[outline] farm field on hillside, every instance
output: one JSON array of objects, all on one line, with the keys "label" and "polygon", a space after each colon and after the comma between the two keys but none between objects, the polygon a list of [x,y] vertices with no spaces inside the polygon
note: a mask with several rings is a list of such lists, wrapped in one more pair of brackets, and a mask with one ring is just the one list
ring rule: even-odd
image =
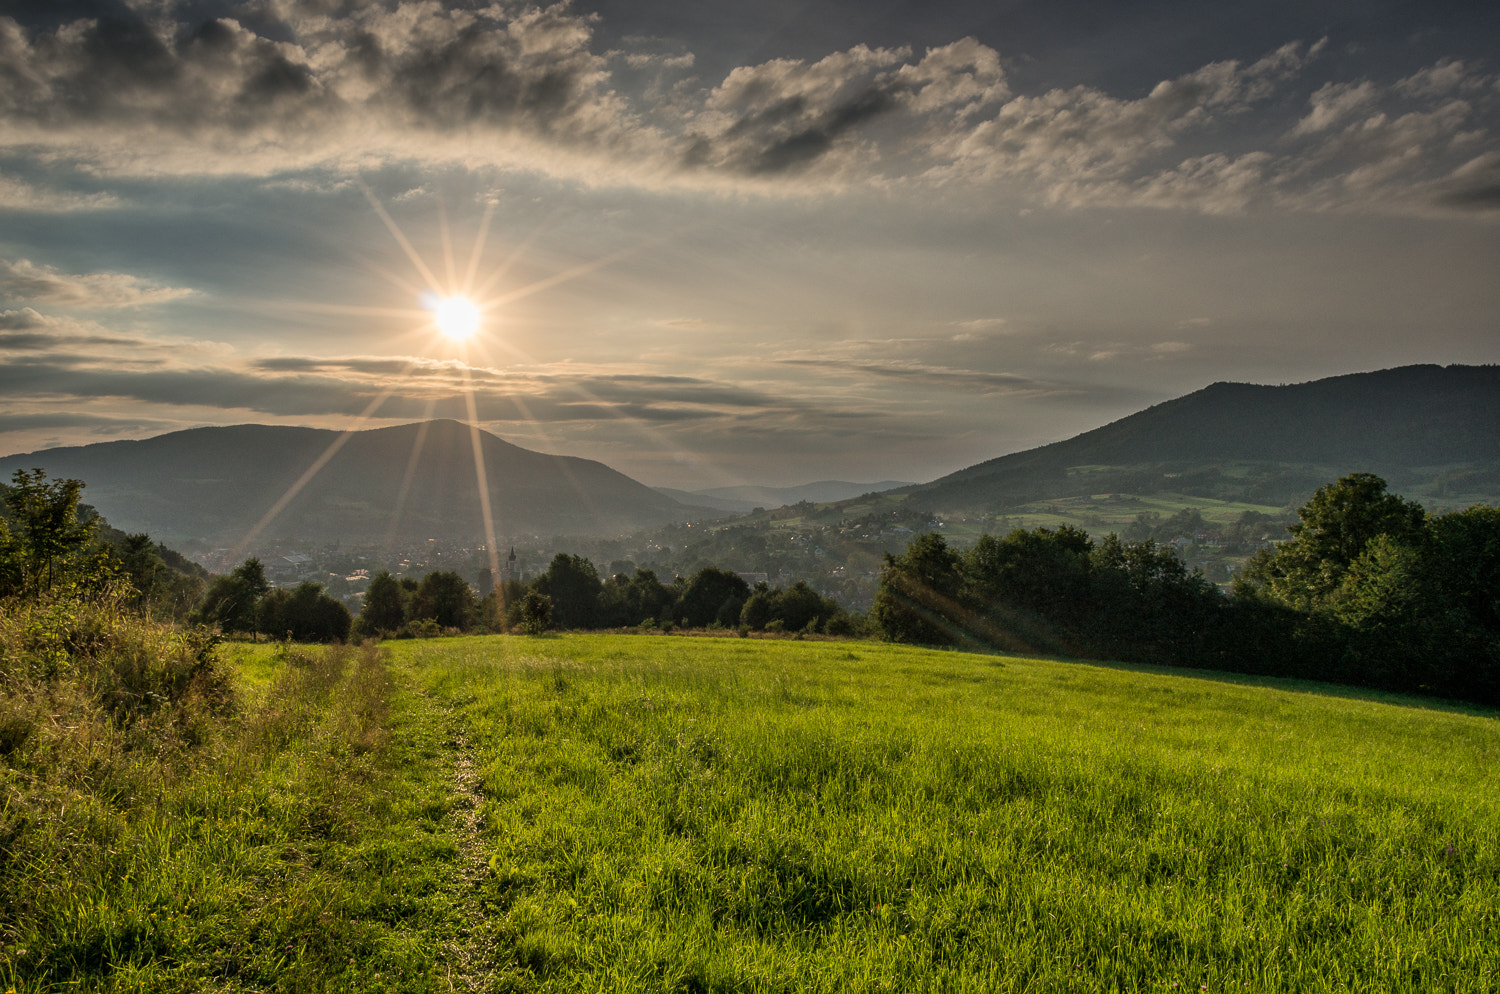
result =
[{"label": "farm field on hillside", "polygon": [[237,708],[189,749],[143,756],[128,735],[89,738],[55,725],[31,760],[54,784],[8,772],[0,886],[0,990],[300,991],[1176,991],[1493,990],[1500,978],[1500,806],[1492,772],[1500,755],[1497,716],[1408,699],[1347,696],[1336,688],[843,642],[607,635],[397,641],[362,651],[242,644],[223,648],[237,675]]}]

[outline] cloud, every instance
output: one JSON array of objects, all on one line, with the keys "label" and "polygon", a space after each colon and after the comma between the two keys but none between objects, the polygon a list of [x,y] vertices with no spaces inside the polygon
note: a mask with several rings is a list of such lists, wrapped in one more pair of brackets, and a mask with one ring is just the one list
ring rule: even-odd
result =
[{"label": "cloud", "polygon": [[1500,210],[1500,152],[1491,152],[1477,157],[1462,165],[1440,183],[1435,195],[1436,200],[1440,205],[1461,210]]},{"label": "cloud", "polygon": [[[1053,342],[1045,346],[1045,351],[1055,356],[1071,359],[1081,359],[1096,363],[1124,361],[1161,361],[1180,356],[1193,350],[1191,343],[1174,340],[1142,343],[1132,342]],[[1201,327],[1207,319],[1191,319],[1178,324],[1178,330],[1185,330],[1184,326]]]},{"label": "cloud", "polygon": [[988,340],[1008,332],[1008,322],[1006,318],[990,317],[951,322],[949,326],[958,329],[951,337],[951,341],[966,343]]},{"label": "cloud", "polygon": [[0,433],[31,431],[41,429],[70,428],[93,428],[99,433],[135,432],[143,429],[176,427],[170,422],[133,418],[124,419],[115,417],[66,411],[39,411],[26,413],[0,413]]},{"label": "cloud", "polygon": [[1277,83],[1296,74],[1315,52],[1293,43],[1246,67],[1234,61],[1212,63],[1180,78],[1159,82],[1147,96],[1134,100],[1121,99],[1089,87],[1057,89],[1035,96],[1021,96],[1004,103],[995,115],[950,136],[942,150],[952,161],[939,174],[976,179],[1027,177],[1040,181],[1052,202],[1069,202],[1082,183],[1123,178],[1146,160],[1171,148],[1184,133],[1245,112],[1272,93]]},{"label": "cloud", "polygon": [[812,63],[787,58],[736,69],[710,93],[690,132],[683,162],[691,168],[715,168],[753,176],[797,172],[819,166],[825,172],[852,165],[863,147],[879,137],[878,127],[888,118],[963,116],[1008,94],[997,52],[971,39],[929,51],[914,64],[907,49],[874,49],[862,45]]},{"label": "cloud", "polygon": [[44,188],[16,178],[0,174],[0,210],[36,211],[50,213],[65,213],[116,208],[123,202],[117,197],[105,192],[81,193]]},{"label": "cloud", "polygon": [[1477,93],[1494,84],[1495,78],[1478,72],[1461,60],[1446,58],[1401,80],[1396,84],[1395,89],[1406,97],[1436,99],[1460,92]]},{"label": "cloud", "polygon": [[[596,17],[563,4],[463,3],[429,0],[182,4],[152,0],[58,23],[0,17],[0,136],[32,166],[72,167],[102,179],[180,175],[343,176],[393,163],[527,170],[587,184],[793,195],[886,187],[1065,207],[1129,206],[1223,214],[1257,209],[1403,211],[1482,207],[1492,200],[1488,179],[1466,186],[1454,171],[1500,147],[1491,127],[1500,90],[1472,64],[1448,58],[1398,80],[1332,80],[1306,95],[1306,111],[1289,122],[1303,72],[1325,45],[1290,42],[1253,61],[1213,61],[1131,98],[1086,85],[1015,94],[998,51],[970,37],[924,51],[859,45],[815,59],[778,59],[736,68],[709,85],[678,77],[694,63],[692,52],[662,52],[660,41],[626,37],[614,51],[595,51]],[[0,202],[40,211],[112,206],[113,192],[69,195],[0,176]]]},{"label": "cloud", "polygon": [[20,331],[48,327],[53,323],[36,310],[28,307],[17,310],[0,311],[0,331]]},{"label": "cloud", "polygon": [[891,379],[947,390],[962,390],[983,396],[1006,395],[1050,396],[1075,393],[1076,388],[1062,384],[1015,374],[990,372],[933,365],[914,360],[866,360],[825,356],[811,357],[788,357],[777,360],[786,365],[811,367],[826,371],[839,371],[857,373],[884,379]]},{"label": "cloud", "polygon": [[816,404],[710,378],[568,363],[540,367],[496,368],[416,357],[388,356],[289,356],[200,359],[208,350],[192,343],[170,344],[144,339],[58,334],[55,321],[30,310],[0,314],[16,330],[0,335],[0,346],[13,354],[0,368],[0,401],[10,406],[75,400],[92,406],[113,401],[167,407],[305,418],[368,414],[379,419],[426,417],[435,409],[450,416],[465,416],[465,395],[470,392],[487,419],[531,423],[574,423],[608,419],[645,423],[711,422],[817,410]]},{"label": "cloud", "polygon": [[0,260],[0,296],[12,299],[68,307],[97,308],[133,307],[166,302],[193,294],[189,289],[158,286],[129,275],[117,273],[65,274],[52,267],[35,264],[26,259]]},{"label": "cloud", "polygon": [[12,18],[0,18],[0,117],[12,141],[51,149],[116,173],[275,173],[295,164],[350,164],[371,155],[470,158],[483,146],[503,162],[506,136],[535,139],[538,146],[606,153],[645,133],[625,100],[612,91],[606,57],[591,52],[592,20],[557,3],[546,7],[444,5],[431,0],[398,3],[284,4],[238,8],[234,15],[175,21],[163,16],[165,5],[149,17],[122,5],[101,16],[29,30]]},{"label": "cloud", "polygon": [[1324,131],[1337,124],[1343,123],[1352,115],[1367,108],[1376,101],[1378,94],[1377,88],[1369,80],[1358,83],[1326,83],[1308,99],[1312,109],[1292,130],[1293,135],[1304,135]]}]

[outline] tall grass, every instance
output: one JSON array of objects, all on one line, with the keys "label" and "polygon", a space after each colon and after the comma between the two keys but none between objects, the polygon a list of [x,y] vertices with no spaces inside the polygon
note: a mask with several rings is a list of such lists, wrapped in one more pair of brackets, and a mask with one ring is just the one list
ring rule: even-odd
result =
[{"label": "tall grass", "polygon": [[447,802],[438,743],[425,722],[409,719],[417,699],[400,699],[379,652],[336,649],[309,653],[289,646],[224,661],[209,640],[113,611],[108,605],[9,606],[0,616],[4,664],[0,711],[9,734],[0,774],[0,984],[17,991],[418,990],[438,985],[442,933],[452,927],[444,865],[451,845],[440,828]]},{"label": "tall grass", "polygon": [[517,989],[683,991],[947,990],[1493,990],[1500,982],[1500,819],[1492,771],[1500,745],[1494,718],[1097,667],[861,645],[590,637],[407,644],[396,650],[440,697],[460,703],[483,776],[491,873],[484,891],[505,938],[491,970]]}]

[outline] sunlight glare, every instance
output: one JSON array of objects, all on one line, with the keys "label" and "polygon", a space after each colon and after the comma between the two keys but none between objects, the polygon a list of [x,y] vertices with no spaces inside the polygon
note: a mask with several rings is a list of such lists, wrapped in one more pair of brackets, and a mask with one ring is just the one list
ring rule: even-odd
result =
[{"label": "sunlight glare", "polygon": [[462,341],[471,338],[479,329],[481,316],[479,308],[465,297],[455,296],[437,300],[432,307],[435,323],[440,331],[451,340]]}]

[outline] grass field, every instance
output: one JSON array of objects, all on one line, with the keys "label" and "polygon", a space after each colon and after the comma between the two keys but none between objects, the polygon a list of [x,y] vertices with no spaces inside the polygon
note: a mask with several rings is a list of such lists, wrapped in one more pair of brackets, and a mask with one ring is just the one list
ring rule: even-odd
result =
[{"label": "grass field", "polygon": [[150,799],[79,795],[45,846],[35,843],[5,881],[14,920],[2,926],[0,980],[17,990],[937,991],[1489,991],[1500,987],[1500,730],[1494,715],[1342,694],[1327,688],[851,643],[605,635],[389,642],[380,654],[235,647],[244,701],[231,729],[150,787]]}]

